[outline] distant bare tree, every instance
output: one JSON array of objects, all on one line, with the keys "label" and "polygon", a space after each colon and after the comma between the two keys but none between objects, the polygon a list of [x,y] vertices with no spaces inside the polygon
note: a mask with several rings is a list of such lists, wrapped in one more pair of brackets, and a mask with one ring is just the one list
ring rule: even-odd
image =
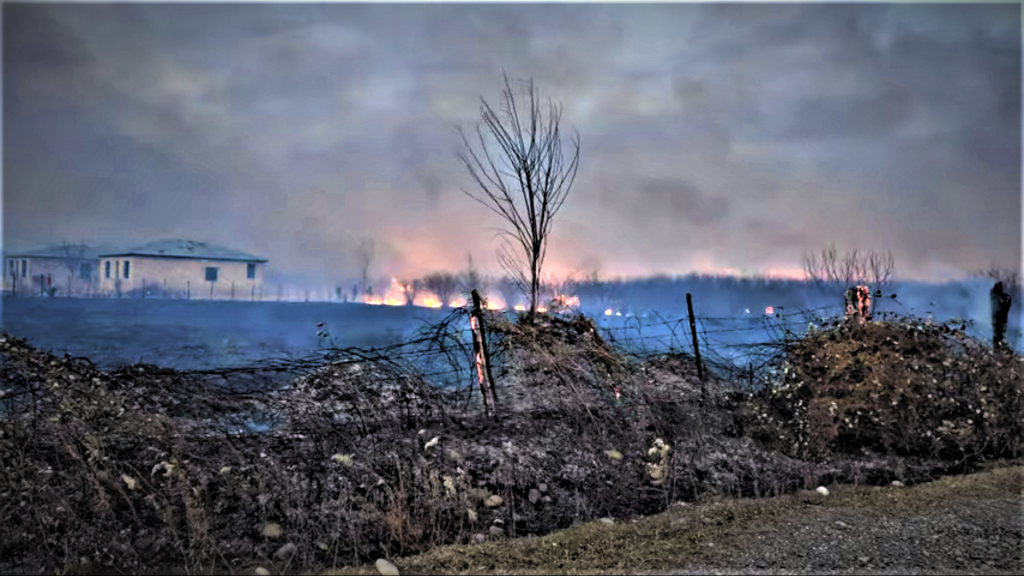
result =
[{"label": "distant bare tree", "polygon": [[[503,219],[506,226],[498,232],[504,241],[498,252],[499,261],[506,274],[514,280],[528,297],[531,318],[535,316],[541,289],[540,279],[553,218],[562,205],[574,182],[578,167],[580,147],[578,133],[571,140],[573,149],[567,158],[563,153],[560,125],[562,109],[550,101],[543,107],[532,79],[527,84],[527,104],[525,112],[520,110],[510,83],[506,74],[501,99],[500,115],[481,97],[481,121],[475,127],[479,151],[473,149],[464,131],[460,131],[465,150],[458,155],[480,190],[476,193],[463,191]],[[490,151],[496,144],[497,152]]]},{"label": "distant bare tree", "polygon": [[840,283],[844,289],[857,285],[867,285],[873,293],[883,289],[892,282],[894,270],[894,260],[891,252],[878,252],[874,251],[862,252],[857,250],[849,251],[840,258],[834,244],[817,254],[809,254],[804,257],[804,270],[809,280],[818,283]]},{"label": "distant bare tree", "polygon": [[376,243],[372,237],[361,237],[355,249],[357,260],[359,264],[361,272],[361,276],[362,290],[364,294],[369,290],[369,276],[370,270],[376,255]]},{"label": "distant bare tree", "polygon": [[508,276],[503,276],[496,281],[496,289],[508,308],[513,308],[519,299],[523,294],[519,285],[515,280]]},{"label": "distant bare tree", "polygon": [[74,279],[81,269],[81,265],[87,261],[85,255],[89,247],[83,243],[73,243],[65,241],[58,246],[58,253],[60,254],[62,263],[68,271],[67,294],[68,297],[72,296]]},{"label": "distant bare tree", "polygon": [[1013,292],[1019,289],[1021,285],[1021,276],[1019,271],[1009,268],[1000,267],[993,263],[989,268],[976,271],[971,275],[981,278],[988,278],[998,282],[1002,282],[1005,290],[1009,292]]},{"label": "distant bare tree", "polygon": [[473,290],[477,290],[480,295],[485,299],[490,287],[488,278],[479,271],[474,264],[472,253],[467,253],[467,267],[461,274],[459,291],[461,295],[469,299]]},{"label": "distant bare tree", "polygon": [[413,280],[400,281],[401,288],[405,297],[406,305],[410,306],[414,304],[415,299],[419,292],[423,287],[423,280],[417,279]]},{"label": "distant bare tree", "polygon": [[459,279],[454,273],[439,271],[426,276],[423,280],[423,286],[437,297],[445,308],[449,307],[454,295],[459,291]]},{"label": "distant bare tree", "polygon": [[542,293],[546,301],[560,296],[571,296],[575,295],[580,282],[579,278],[575,272],[569,272],[565,277],[546,276],[542,284]]}]

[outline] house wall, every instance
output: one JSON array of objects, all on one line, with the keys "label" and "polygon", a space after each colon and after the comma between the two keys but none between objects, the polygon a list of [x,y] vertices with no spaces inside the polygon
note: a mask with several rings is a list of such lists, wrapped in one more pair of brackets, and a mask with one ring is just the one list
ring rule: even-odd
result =
[{"label": "house wall", "polygon": [[[125,296],[142,296],[205,299],[237,299],[242,300],[261,299],[265,263],[255,263],[255,279],[247,279],[247,262],[183,258],[164,258],[128,256],[115,258],[102,258],[99,265],[100,289],[106,295],[115,295],[119,292]],[[217,281],[212,283],[205,280],[207,267],[217,268]],[[110,262],[110,277],[106,277],[106,265]],[[128,278],[124,274],[124,262],[128,263]]]},{"label": "house wall", "polygon": [[[51,287],[56,288],[56,296],[67,296],[70,288],[71,295],[78,296],[90,295],[97,291],[99,284],[97,276],[99,261],[86,260],[91,266],[91,278],[85,279],[79,277],[81,261],[76,260],[73,274],[66,265],[66,261],[58,258],[21,258],[11,257],[4,260],[4,290],[27,295],[40,293],[45,286],[45,280],[41,281],[40,276],[52,275]],[[11,278],[11,267],[12,263],[16,266],[17,278]],[[22,261],[26,262],[24,273],[22,275]]]}]

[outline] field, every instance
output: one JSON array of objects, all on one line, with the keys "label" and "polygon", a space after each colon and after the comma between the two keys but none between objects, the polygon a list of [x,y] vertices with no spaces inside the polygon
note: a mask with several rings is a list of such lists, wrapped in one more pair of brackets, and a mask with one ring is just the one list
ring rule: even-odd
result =
[{"label": "field", "polygon": [[441,311],[423,308],[390,307],[349,304],[272,302],[217,302],[190,300],[124,299],[8,298],[3,305],[4,330],[23,338],[40,348],[88,358],[103,370],[123,364],[148,363],[181,370],[239,366],[270,358],[304,355],[326,345],[325,339],[317,337],[318,322],[325,322],[338,346],[372,347],[391,344],[426,321],[435,322],[444,315]]},{"label": "field", "polygon": [[[102,369],[142,362],[181,370],[244,366],[265,359],[302,356],[328,346],[369,348],[389,345],[407,338],[418,329],[441,320],[449,311],[417,307],[371,306],[357,303],[235,302],[190,300],[25,298],[3,298],[3,329],[44,350],[86,357]],[[742,365],[755,361],[752,345],[804,334],[810,325],[842,313],[840,298],[799,287],[735,285],[723,286],[707,281],[691,286],[668,280],[609,286],[607,291],[624,315],[605,316],[605,298],[584,297],[584,313],[593,318],[610,341],[642,355],[669,350],[692,350],[684,293],[692,291],[703,353],[711,360]],[[900,301],[881,301],[878,310],[925,317],[930,312],[939,321],[957,317],[973,319],[976,324],[967,331],[980,339],[991,338],[990,321],[987,317],[987,281],[958,285],[896,285]],[[1020,302],[1016,299],[1008,333],[1009,342],[1020,351]],[[334,342],[317,336],[319,322],[325,322]],[[762,311],[773,304],[777,314],[767,317]]]}]

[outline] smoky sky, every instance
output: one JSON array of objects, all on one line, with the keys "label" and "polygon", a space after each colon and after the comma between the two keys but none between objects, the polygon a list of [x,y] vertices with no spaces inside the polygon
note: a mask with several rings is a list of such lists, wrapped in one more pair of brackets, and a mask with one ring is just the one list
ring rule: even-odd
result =
[{"label": "smoky sky", "polygon": [[375,273],[407,276],[464,267],[468,252],[482,267],[495,269],[495,218],[461,191],[473,185],[457,158],[458,132],[480,118],[480,97],[498,105],[503,71],[513,82],[532,77],[543,96],[563,105],[562,127],[578,130],[581,146],[579,177],[555,223],[547,260],[551,272],[597,269],[603,276],[799,268],[802,255],[832,243],[841,249],[892,249],[901,276],[927,278],[991,265],[1021,265],[1021,17],[1019,5],[811,4],[552,5],[382,4],[4,4],[3,9],[3,234],[7,250],[69,239],[129,245],[174,236],[223,244],[269,258],[273,271],[330,283],[358,275],[358,239],[375,238]]}]

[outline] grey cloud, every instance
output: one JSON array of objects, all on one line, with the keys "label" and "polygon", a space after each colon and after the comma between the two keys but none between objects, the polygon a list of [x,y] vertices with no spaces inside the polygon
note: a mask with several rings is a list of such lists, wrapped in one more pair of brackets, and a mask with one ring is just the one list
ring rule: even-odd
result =
[{"label": "grey cloud", "polygon": [[[616,266],[682,266],[672,242],[703,243],[732,267],[743,267],[748,246],[798,258],[799,245],[862,237],[884,239],[908,261],[941,260],[967,267],[973,257],[1020,260],[1020,6],[742,5],[285,5],[5,5],[5,233],[26,243],[44,242],[56,215],[77,233],[92,227],[146,236],[174,228],[229,244],[236,237],[288,269],[342,270],[350,234],[372,233],[389,238],[408,266],[438,267],[423,259],[470,240],[489,247],[489,230],[468,231],[466,216],[476,209],[457,190],[467,181],[453,155],[454,128],[478,118],[479,97],[497,99],[502,68],[514,78],[533,75],[543,94],[565,103],[565,122],[578,128],[584,144],[579,182],[565,208],[566,234],[549,260],[573,262],[585,246],[613,275]],[[750,224],[757,220],[788,223],[782,231]],[[123,228],[112,215],[133,206]],[[284,229],[295,242],[274,238]]]},{"label": "grey cloud", "polygon": [[697,226],[703,227],[723,221],[728,216],[730,209],[730,200],[725,197],[708,195],[703,192],[693,183],[682,179],[672,180],[659,180],[644,181],[639,188],[641,195],[638,199],[631,202],[636,209],[642,211],[644,215],[649,217],[657,214],[680,217]]}]

